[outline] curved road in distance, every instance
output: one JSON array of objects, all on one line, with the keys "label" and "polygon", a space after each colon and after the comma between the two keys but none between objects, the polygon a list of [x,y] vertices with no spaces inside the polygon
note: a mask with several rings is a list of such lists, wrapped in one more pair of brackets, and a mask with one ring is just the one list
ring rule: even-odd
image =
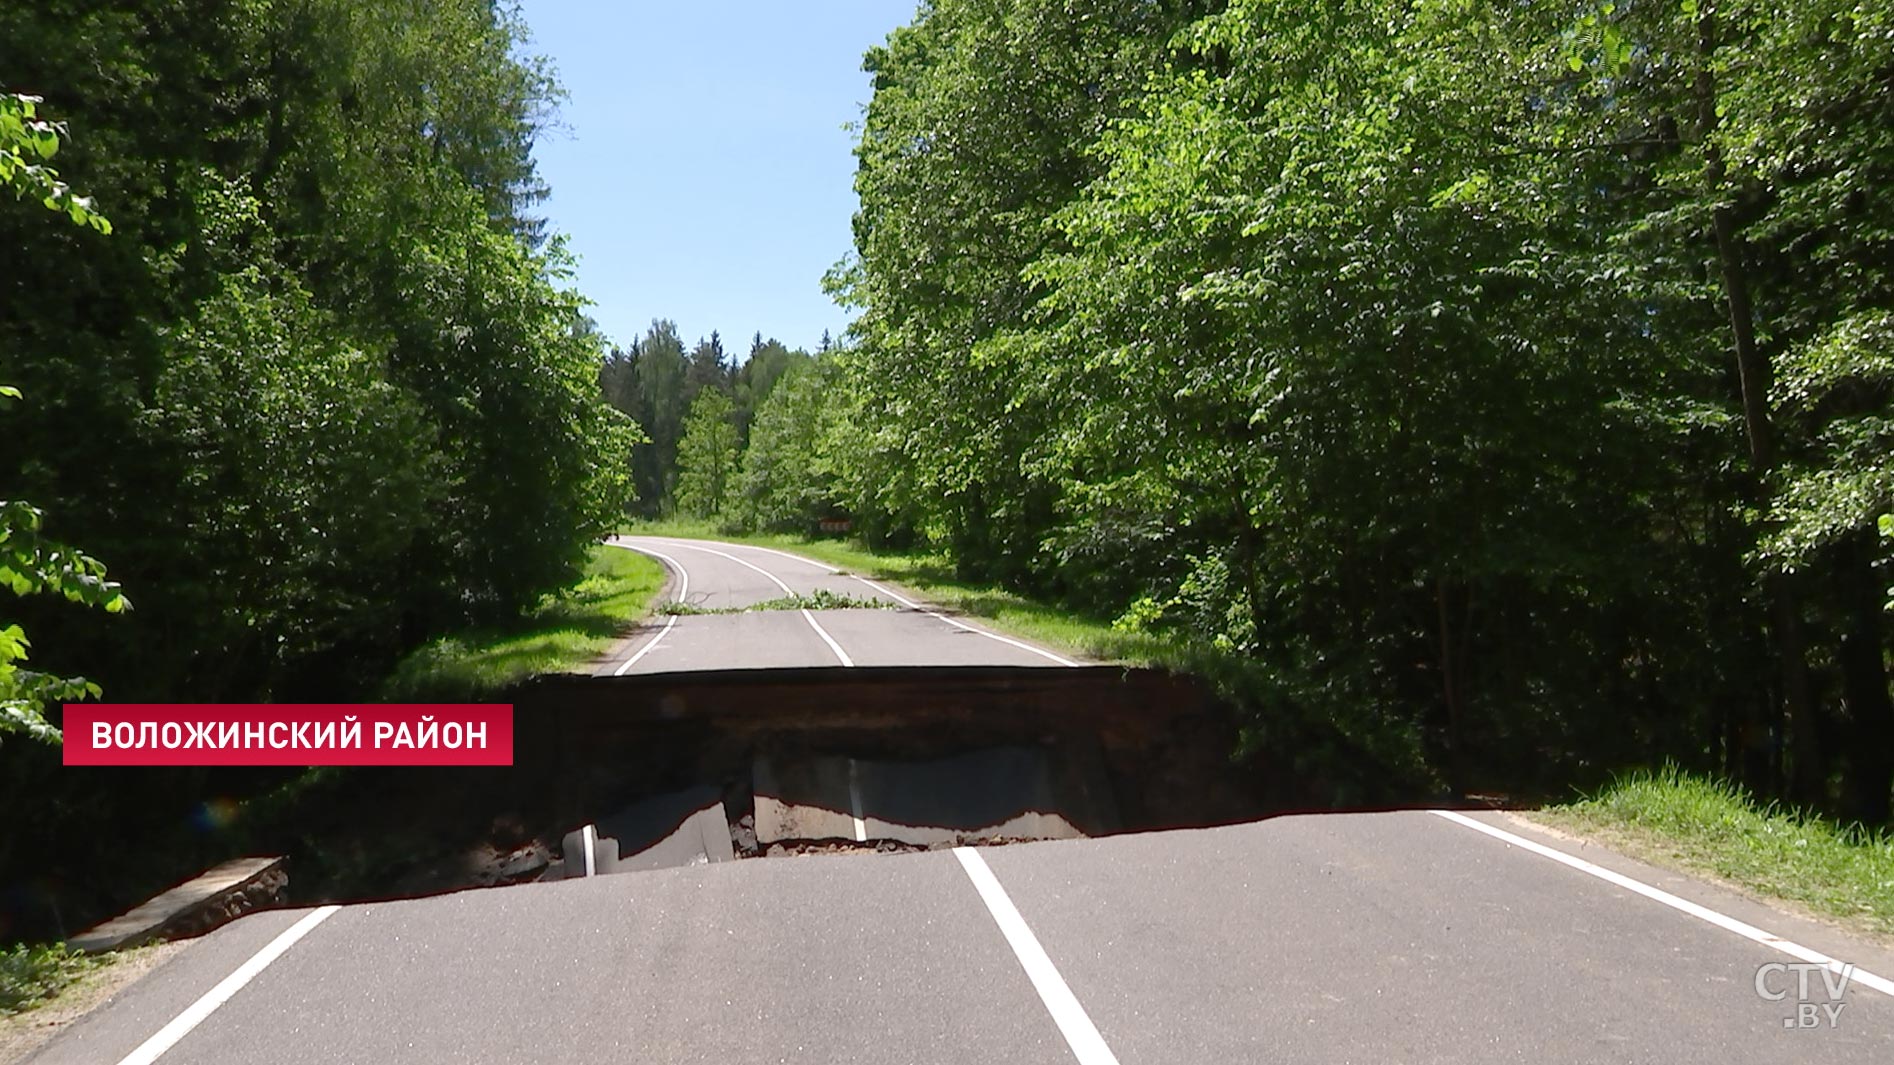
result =
[{"label": "curved road in distance", "polygon": [[[656,614],[609,654],[595,672],[604,675],[769,667],[1001,665],[1054,667],[1078,665],[1074,659],[947,615],[879,582],[847,574],[825,563],[773,549],[724,542],[666,537],[615,536],[609,543],[656,558],[671,572],[671,599],[703,611],[739,610],[734,613]],[[887,606],[828,610],[741,610],[767,601],[814,594],[820,591]]]}]

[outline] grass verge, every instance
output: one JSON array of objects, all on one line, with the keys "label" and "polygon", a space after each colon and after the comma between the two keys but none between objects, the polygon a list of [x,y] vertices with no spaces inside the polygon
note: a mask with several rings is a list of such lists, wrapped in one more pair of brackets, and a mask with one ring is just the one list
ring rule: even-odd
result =
[{"label": "grass verge", "polygon": [[1531,817],[1558,828],[1590,835],[1638,858],[1715,876],[1760,894],[1788,900],[1854,928],[1882,935],[1894,935],[1894,837],[1758,803],[1737,786],[1668,768],[1627,775],[1587,799],[1535,812]]},{"label": "grass verge", "polygon": [[16,1065],[34,1055],[40,1048],[135,981],[186,947],[185,943],[173,942],[148,945],[92,957],[75,958],[63,951],[64,956],[31,958],[28,951],[58,951],[57,947],[15,947],[12,951],[0,950],[0,1016],[0,1065]]},{"label": "grass verge", "polygon": [[29,1010],[49,999],[104,964],[102,960],[68,949],[62,944],[18,945],[10,949],[0,949],[0,1017],[9,1017]]},{"label": "grass verge", "polygon": [[580,670],[604,653],[629,625],[649,614],[666,577],[661,563],[634,552],[600,545],[592,549],[581,578],[574,585],[546,599],[516,623],[499,628],[474,630],[434,640],[410,653],[397,666],[378,694],[389,701],[467,701],[489,694],[535,674]]}]

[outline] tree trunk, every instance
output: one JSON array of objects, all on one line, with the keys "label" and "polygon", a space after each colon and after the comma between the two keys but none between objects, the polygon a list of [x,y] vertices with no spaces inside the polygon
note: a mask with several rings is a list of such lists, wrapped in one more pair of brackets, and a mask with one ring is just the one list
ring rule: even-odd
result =
[{"label": "tree trunk", "polygon": [[1827,765],[1822,753],[1814,698],[1810,686],[1797,590],[1793,576],[1779,573],[1772,575],[1769,585],[1775,622],[1777,651],[1781,664],[1786,727],[1790,748],[1790,771],[1788,779],[1788,797],[1796,804],[1819,807],[1827,804]]},{"label": "tree trunk", "polygon": [[1846,621],[1838,655],[1844,697],[1851,719],[1850,771],[1844,797],[1845,816],[1871,826],[1884,826],[1894,819],[1894,700],[1890,694],[1885,658],[1887,624],[1873,567],[1871,541],[1858,537],[1845,546],[1846,555],[1835,574]]},{"label": "tree trunk", "polygon": [[1454,795],[1461,796],[1465,791],[1465,763],[1463,751],[1464,727],[1462,702],[1457,673],[1454,666],[1455,646],[1449,602],[1450,585],[1445,575],[1437,578],[1436,593],[1440,646],[1440,666],[1444,700],[1448,711],[1449,785]]},{"label": "tree trunk", "polygon": [[[1712,226],[1739,376],[1748,448],[1759,494],[1766,496],[1766,483],[1777,457],[1768,397],[1773,367],[1757,343],[1744,244],[1728,202],[1718,202],[1712,212]],[[1771,601],[1772,630],[1782,672],[1784,709],[1791,750],[1790,798],[1797,803],[1819,805],[1825,797],[1826,766],[1821,751],[1807,669],[1799,602],[1793,577],[1778,573],[1770,576],[1765,590]],[[1718,43],[1713,15],[1707,4],[1698,22],[1699,67],[1695,84],[1709,193],[1720,200],[1726,195],[1724,162],[1713,138],[1718,124],[1715,81],[1711,66]]]},{"label": "tree trunk", "polygon": [[1246,474],[1240,462],[1233,462],[1235,471],[1233,519],[1235,523],[1237,578],[1242,588],[1253,631],[1253,638],[1260,643],[1267,638],[1267,613],[1265,607],[1265,594],[1262,584],[1262,551],[1259,532],[1251,516],[1248,502],[1249,488]]}]

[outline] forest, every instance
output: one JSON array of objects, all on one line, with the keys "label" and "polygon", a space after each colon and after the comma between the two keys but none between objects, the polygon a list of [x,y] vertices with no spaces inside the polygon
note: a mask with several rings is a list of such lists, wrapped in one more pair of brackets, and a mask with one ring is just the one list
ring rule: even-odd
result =
[{"label": "forest", "polygon": [[1403,752],[1451,787],[1570,788],[1628,766],[1666,762],[1735,779],[1756,794],[1875,825],[1889,822],[1894,746],[1889,670],[1894,543],[1894,12],[1853,1],[1597,3],[1342,0],[1314,5],[1255,0],[934,0],[865,59],[874,91],[859,127],[855,251],[827,280],[858,317],[837,350],[796,366],[736,432],[721,399],[690,408],[679,437],[679,505],[737,528],[801,529],[843,515],[869,543],[944,549],[960,572],[1211,649],[1244,667],[1244,692],[1264,720],[1291,713],[1334,722],[1373,750]]},{"label": "forest", "polygon": [[[645,438],[632,450],[633,515],[647,518],[676,513],[733,517],[739,512],[740,458],[748,452],[757,418],[779,383],[802,377],[813,356],[801,349],[789,349],[779,340],[756,333],[741,361],[726,351],[718,331],[699,341],[687,351],[674,322],[660,318],[626,348],[612,347],[599,372],[600,387],[607,401],[641,427]],[[825,332],[817,354],[826,356],[833,343]]]},{"label": "forest", "polygon": [[[188,767],[95,774],[61,768],[58,703],[91,695],[113,702],[329,702],[370,700],[406,653],[464,629],[513,624],[578,578],[592,548],[625,517],[638,427],[599,395],[598,371],[607,349],[573,286],[571,258],[537,212],[546,192],[531,155],[561,96],[548,65],[531,57],[517,10],[483,0],[140,0],[115,4],[47,0],[0,5],[0,508],[0,804],[15,814],[0,842],[0,938],[59,938],[205,865],[261,845],[216,812],[248,801],[259,826],[314,774]],[[305,879],[339,858],[301,845]]]},{"label": "forest", "polygon": [[0,61],[15,195],[0,196],[0,382],[10,390],[0,418],[1,580],[24,595],[60,573],[116,613],[80,609],[54,593],[7,597],[12,642],[0,692],[15,727],[33,730],[45,699],[88,683],[114,701],[335,699],[367,691],[402,650],[456,626],[508,617],[571,579],[587,547],[620,518],[632,490],[626,460],[638,429],[597,395],[596,371],[605,349],[569,282],[569,258],[533,211],[544,194],[530,152],[559,92],[544,64],[523,57],[526,28],[508,8],[477,0],[78,3],[57,1],[0,8]]}]

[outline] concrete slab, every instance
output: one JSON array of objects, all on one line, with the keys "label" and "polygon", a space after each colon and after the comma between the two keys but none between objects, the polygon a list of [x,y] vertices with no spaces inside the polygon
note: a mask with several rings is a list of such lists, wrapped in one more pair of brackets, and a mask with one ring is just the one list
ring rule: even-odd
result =
[{"label": "concrete slab", "polygon": [[[552,876],[556,869],[558,878],[573,879],[598,874],[596,826],[588,824],[567,833],[561,838],[561,861],[549,864],[547,874],[542,875],[542,880]],[[592,853],[592,861],[588,863],[584,857],[589,849]]]},{"label": "concrete slab", "polygon": [[895,840],[917,845],[943,845],[972,840],[1079,838],[1115,829],[1116,817],[1100,768],[1085,766],[1086,758],[1036,747],[1012,746],[983,749],[944,759],[921,761],[875,761],[836,756],[773,760],[763,755],[752,767],[758,844],[816,839]]},{"label": "concrete slab", "polygon": [[219,926],[247,912],[277,901],[287,881],[284,856],[238,858],[224,863],[166,891],[130,911],[101,924],[68,941],[71,947],[90,953],[99,953],[162,939],[199,934]]},{"label": "concrete slab", "polygon": [[735,859],[721,792],[707,786],[649,798],[598,821],[600,835],[616,840],[618,851],[614,872],[697,865]]}]

